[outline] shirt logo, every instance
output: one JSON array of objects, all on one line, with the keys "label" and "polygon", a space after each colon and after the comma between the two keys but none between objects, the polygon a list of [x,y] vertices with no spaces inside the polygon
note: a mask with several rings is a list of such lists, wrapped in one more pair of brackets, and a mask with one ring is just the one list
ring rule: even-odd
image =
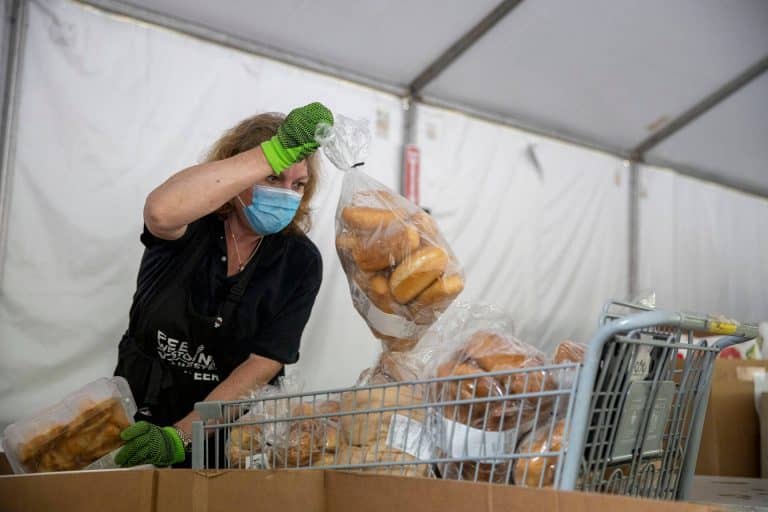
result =
[{"label": "shirt logo", "polygon": [[160,330],[157,330],[157,351],[160,358],[169,364],[179,368],[184,369],[186,373],[193,375],[194,380],[211,381],[219,382],[219,378],[216,372],[216,365],[213,356],[206,354],[204,343],[197,346],[194,353],[190,352],[189,342],[180,340],[170,337]]}]

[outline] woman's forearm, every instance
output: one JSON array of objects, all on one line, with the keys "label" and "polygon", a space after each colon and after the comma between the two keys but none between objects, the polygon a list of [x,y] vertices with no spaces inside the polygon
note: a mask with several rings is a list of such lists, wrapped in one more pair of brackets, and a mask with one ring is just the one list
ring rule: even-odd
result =
[{"label": "woman's forearm", "polygon": [[[241,364],[206,397],[204,401],[213,401],[220,400],[224,401],[241,399],[259,387],[269,382],[280,370],[283,365],[273,360],[252,354],[249,358]],[[174,425],[185,432],[190,434],[192,421],[200,420],[199,415],[193,411]]]},{"label": "woman's forearm", "polygon": [[188,224],[216,210],[240,192],[273,173],[272,169],[266,160],[260,146],[227,159],[192,166],[172,176],[148,195],[144,209],[144,221],[149,231],[160,238],[175,239],[183,235]]}]

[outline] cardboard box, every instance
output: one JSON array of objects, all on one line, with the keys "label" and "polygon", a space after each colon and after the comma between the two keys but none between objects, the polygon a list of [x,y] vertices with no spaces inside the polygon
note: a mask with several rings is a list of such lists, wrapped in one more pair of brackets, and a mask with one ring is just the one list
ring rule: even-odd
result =
[{"label": "cardboard box", "polygon": [[761,477],[765,479],[768,478],[768,393],[762,393],[759,400],[760,410],[759,409],[760,432],[760,443],[761,447],[760,454]]},{"label": "cardboard box", "polygon": [[282,512],[376,512],[474,511],[497,512],[619,510],[626,512],[710,512],[718,509],[708,505],[642,500],[616,496],[561,492],[499,485],[326,471],[250,471],[240,470],[205,472],[190,470],[116,470],[0,477],[0,509],[4,512],[76,511],[81,512],[233,512],[259,510]]},{"label": "cardboard box", "polygon": [[760,478],[760,434],[758,417],[755,406],[753,376],[757,372],[765,372],[768,367],[768,361],[717,359],[714,367],[709,400],[698,456],[696,470],[696,475],[725,476],[734,476],[754,478]]},{"label": "cardboard box", "polygon": [[727,477],[695,476],[691,490],[690,501],[710,504],[727,505],[728,510],[742,510],[747,511],[768,510],[768,479],[753,479],[738,477]]}]

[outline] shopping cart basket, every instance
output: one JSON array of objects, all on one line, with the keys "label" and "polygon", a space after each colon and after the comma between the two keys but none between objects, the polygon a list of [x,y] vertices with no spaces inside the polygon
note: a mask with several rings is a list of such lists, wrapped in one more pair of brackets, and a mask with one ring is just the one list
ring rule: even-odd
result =
[{"label": "shopping cart basket", "polygon": [[[591,341],[582,364],[561,364],[499,372],[260,397],[256,399],[195,404],[201,420],[193,424],[193,468],[303,469],[308,468],[339,469],[412,476],[422,476],[605,492],[668,499],[684,499],[689,489],[698,450],[714,360],[720,348],[756,337],[757,326],[720,320],[710,316],[659,311],[632,304],[612,302],[606,306],[597,333]],[[712,346],[694,340],[693,331],[727,335]]]}]

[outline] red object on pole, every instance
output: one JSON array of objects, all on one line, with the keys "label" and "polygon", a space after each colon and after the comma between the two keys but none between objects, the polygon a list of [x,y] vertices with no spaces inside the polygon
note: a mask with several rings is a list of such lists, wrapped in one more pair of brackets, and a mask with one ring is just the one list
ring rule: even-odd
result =
[{"label": "red object on pole", "polygon": [[404,160],[405,164],[404,175],[404,194],[407,199],[417,205],[419,204],[420,161],[420,152],[418,148],[415,144],[409,144],[405,146],[405,156]]}]

